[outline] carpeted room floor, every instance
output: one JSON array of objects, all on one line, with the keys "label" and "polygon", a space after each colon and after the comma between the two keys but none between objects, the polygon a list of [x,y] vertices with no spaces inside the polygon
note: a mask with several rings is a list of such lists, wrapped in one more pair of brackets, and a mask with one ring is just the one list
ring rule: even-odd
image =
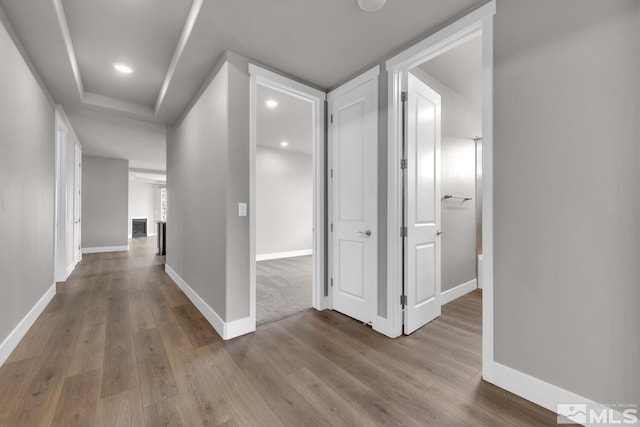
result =
[{"label": "carpeted room floor", "polygon": [[312,255],[305,256],[256,262],[256,313],[258,326],[308,309],[312,307]]}]

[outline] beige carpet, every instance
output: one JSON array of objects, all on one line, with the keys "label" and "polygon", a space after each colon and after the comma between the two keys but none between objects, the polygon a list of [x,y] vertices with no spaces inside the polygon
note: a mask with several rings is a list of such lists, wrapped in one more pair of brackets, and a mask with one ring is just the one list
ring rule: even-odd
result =
[{"label": "beige carpet", "polygon": [[308,309],[312,307],[312,256],[297,257],[256,262],[256,319],[258,325],[277,320]]}]

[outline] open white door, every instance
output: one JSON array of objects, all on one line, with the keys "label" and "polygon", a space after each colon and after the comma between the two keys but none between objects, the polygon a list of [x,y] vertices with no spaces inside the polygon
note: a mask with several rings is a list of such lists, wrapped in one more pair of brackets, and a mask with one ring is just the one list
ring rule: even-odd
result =
[{"label": "open white door", "polygon": [[378,70],[377,67],[328,94],[330,118],[331,216],[331,261],[332,305],[333,309],[366,323],[372,322],[376,314],[377,270],[377,209],[377,156],[378,146],[377,123],[378,108],[377,101],[377,82]]},{"label": "open white door", "polygon": [[73,228],[74,248],[74,264],[80,261],[82,257],[81,250],[81,171],[82,153],[79,144],[75,144],[74,167],[74,214],[73,218],[74,222]]},{"label": "open white door", "polygon": [[440,164],[441,129],[440,121],[441,111],[441,96],[408,72],[406,111],[406,199],[405,222],[407,228],[405,243],[405,286],[406,304],[404,312],[404,333],[409,334],[441,315],[440,293],[441,281],[441,245],[440,241],[441,211]]}]

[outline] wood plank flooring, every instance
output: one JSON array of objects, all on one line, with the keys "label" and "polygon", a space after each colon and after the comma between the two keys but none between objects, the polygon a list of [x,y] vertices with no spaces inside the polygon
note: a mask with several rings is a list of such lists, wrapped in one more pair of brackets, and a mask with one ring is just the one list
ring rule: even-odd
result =
[{"label": "wood plank flooring", "polygon": [[67,282],[59,284],[56,296],[0,370],[0,426],[379,426],[521,426],[556,425],[555,414],[481,380],[481,293],[473,292],[443,307],[443,316],[409,336],[391,340],[339,313],[311,311],[259,327],[255,333],[224,342],[164,272],[162,257],[154,256],[155,239],[133,239],[130,252],[86,255]]}]

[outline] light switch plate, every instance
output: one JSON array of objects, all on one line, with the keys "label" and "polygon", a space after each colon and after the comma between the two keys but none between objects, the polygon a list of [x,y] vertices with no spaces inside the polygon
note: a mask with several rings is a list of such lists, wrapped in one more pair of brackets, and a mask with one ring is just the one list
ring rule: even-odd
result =
[{"label": "light switch plate", "polygon": [[239,203],[238,206],[238,214],[240,217],[244,217],[247,216],[247,203]]}]

